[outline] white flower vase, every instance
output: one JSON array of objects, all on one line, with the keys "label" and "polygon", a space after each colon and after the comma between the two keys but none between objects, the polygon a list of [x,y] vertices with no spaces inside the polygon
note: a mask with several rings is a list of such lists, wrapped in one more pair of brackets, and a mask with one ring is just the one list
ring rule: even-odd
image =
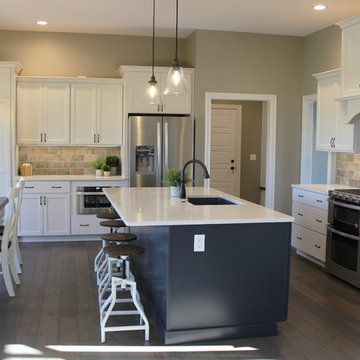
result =
[{"label": "white flower vase", "polygon": [[96,169],[96,174],[95,172],[96,177],[102,177],[103,173],[104,172],[100,169]]},{"label": "white flower vase", "polygon": [[110,171],[105,171],[103,172],[104,176],[105,177],[109,177],[110,175]]},{"label": "white flower vase", "polygon": [[179,195],[179,187],[177,186],[171,186],[170,189],[171,197],[178,197]]}]

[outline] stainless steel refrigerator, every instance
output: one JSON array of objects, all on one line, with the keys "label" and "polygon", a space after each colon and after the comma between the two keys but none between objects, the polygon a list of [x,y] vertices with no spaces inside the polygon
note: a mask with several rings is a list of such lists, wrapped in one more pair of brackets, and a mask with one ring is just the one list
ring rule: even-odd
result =
[{"label": "stainless steel refrigerator", "polygon": [[133,187],[147,187],[164,186],[163,182],[166,178],[166,170],[169,168],[175,168],[180,169],[185,162],[193,158],[194,150],[194,120],[189,116],[153,116],[149,115],[145,116],[134,116],[129,116],[129,130],[130,139],[129,143],[130,167],[130,185]]}]

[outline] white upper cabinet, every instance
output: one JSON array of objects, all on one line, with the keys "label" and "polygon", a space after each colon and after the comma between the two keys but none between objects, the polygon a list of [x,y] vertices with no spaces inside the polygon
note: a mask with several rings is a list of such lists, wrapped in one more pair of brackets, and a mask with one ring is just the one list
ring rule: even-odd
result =
[{"label": "white upper cabinet", "polygon": [[102,145],[122,145],[123,141],[123,81],[119,79],[94,79],[18,77],[17,82],[17,144],[51,144]]},{"label": "white upper cabinet", "polygon": [[118,83],[107,83],[103,82],[89,83],[80,83],[72,84],[71,97],[71,101],[72,105],[71,109],[71,143],[75,144],[92,145],[96,144],[101,145],[122,145],[123,141],[123,83],[118,81]]},{"label": "white upper cabinet", "polygon": [[342,21],[336,24],[342,28],[342,50],[341,54],[342,90],[340,95],[344,97],[358,96],[360,97],[360,25],[360,15],[358,15]]},{"label": "white upper cabinet", "polygon": [[354,151],[354,125],[345,123],[343,121],[341,106],[339,102],[334,99],[340,95],[341,89],[340,69],[333,70],[314,75],[318,81],[317,86],[317,95],[318,99],[317,104],[316,141],[316,150],[332,151],[337,152],[350,152]]},{"label": "white upper cabinet", "polygon": [[[184,74],[188,89],[189,94],[176,96],[170,95],[161,95],[162,99],[162,105],[151,105],[146,103],[144,99],[145,90],[151,77],[151,67],[133,66],[121,66],[119,69],[119,73],[126,82],[126,113],[145,113],[152,114],[156,113],[169,114],[192,114],[192,106],[194,78],[194,69],[184,69]],[[164,91],[169,67],[155,67],[155,76],[157,81],[158,81],[161,93]]]},{"label": "white upper cabinet", "polygon": [[70,87],[70,83],[66,82],[45,81],[17,78],[17,142],[20,144],[69,144]]}]

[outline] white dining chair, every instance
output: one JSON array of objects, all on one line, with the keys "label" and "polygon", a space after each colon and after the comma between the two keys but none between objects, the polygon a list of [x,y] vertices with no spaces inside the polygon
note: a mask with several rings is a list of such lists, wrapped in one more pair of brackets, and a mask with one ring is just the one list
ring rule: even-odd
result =
[{"label": "white dining chair", "polygon": [[[14,257],[15,267],[18,274],[22,274],[22,270],[21,266],[23,262],[20,250],[18,238],[18,228],[16,225],[16,233],[14,236]],[[25,184],[25,178],[21,176],[16,185],[16,187],[20,188],[19,202],[19,206],[17,208],[18,213],[17,214],[17,223],[20,214],[21,204],[24,186]]]},{"label": "white dining chair", "polygon": [[15,243],[14,240],[16,236],[17,220],[20,204],[20,194],[21,190],[20,187],[13,187],[10,192],[9,203],[5,218],[4,231],[0,238],[1,242],[0,253],[0,260],[2,271],[1,273],[3,276],[6,288],[10,297],[14,297],[15,295],[14,289],[12,281],[13,279],[15,282],[15,284],[19,285],[20,281],[15,267],[14,254]]}]

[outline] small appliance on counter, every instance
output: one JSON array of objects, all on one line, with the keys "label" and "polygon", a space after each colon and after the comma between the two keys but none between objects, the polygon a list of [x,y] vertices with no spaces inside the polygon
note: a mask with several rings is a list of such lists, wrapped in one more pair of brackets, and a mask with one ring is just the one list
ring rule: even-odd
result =
[{"label": "small appliance on counter", "polygon": [[30,163],[22,163],[20,166],[20,175],[23,176],[32,176],[32,164]]},{"label": "small appliance on counter", "polygon": [[360,248],[359,244],[360,240],[360,189],[336,189],[329,192],[328,222],[327,231],[326,260],[325,267],[326,271],[359,288],[360,288]]}]

